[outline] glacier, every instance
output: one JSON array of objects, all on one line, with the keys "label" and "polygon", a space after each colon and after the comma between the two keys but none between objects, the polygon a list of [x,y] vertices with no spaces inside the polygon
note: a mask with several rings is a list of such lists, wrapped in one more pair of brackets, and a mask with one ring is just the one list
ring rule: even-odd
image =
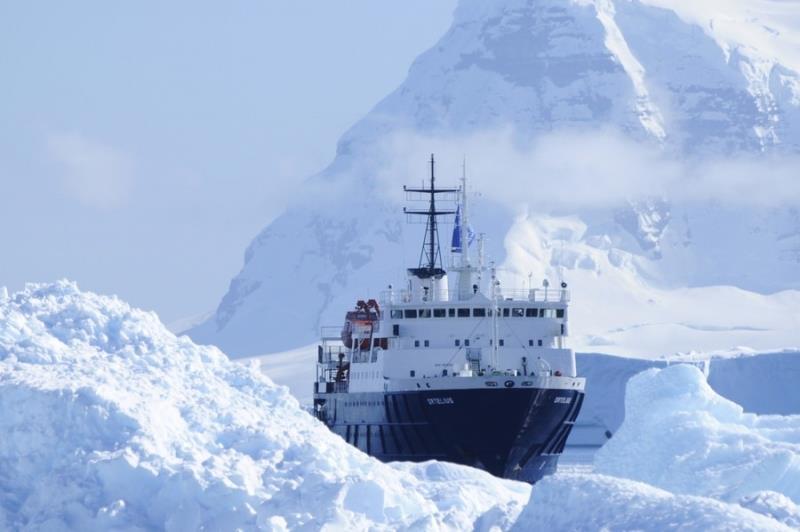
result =
[{"label": "glacier", "polygon": [[[414,61],[404,82],[340,137],[334,161],[298,189],[298,199],[247,246],[243,265],[212,316],[187,331],[197,342],[217,345],[236,358],[292,349],[315,340],[320,325],[336,324],[357,298],[374,297],[389,284],[404,281],[404,267],[415,265],[419,232],[403,223],[397,185],[424,177],[427,154],[436,151],[440,161],[440,182],[455,181],[463,155],[467,156],[469,175],[482,194],[472,210],[477,231],[490,234],[486,252],[504,269],[508,286],[523,286],[528,276],[562,278],[575,287],[575,331],[586,332],[574,345],[583,350],[654,356],[663,354],[665,337],[679,340],[670,350],[714,350],[745,346],[761,350],[796,345],[800,252],[800,194],[794,177],[800,154],[800,74],[798,18],[786,3],[664,0],[506,0],[495,2],[460,0],[449,29],[438,42]],[[630,295],[625,304],[607,311],[610,293]],[[648,316],[644,323],[635,316],[642,301]]]},{"label": "glacier", "polygon": [[[117,298],[80,291],[74,282],[61,281],[49,284],[30,284],[15,294],[0,293],[0,422],[4,437],[0,441],[0,528],[29,530],[254,529],[453,530],[529,530],[533,528],[662,530],[676,527],[715,530],[788,530],[798,522],[790,494],[763,490],[734,501],[711,498],[720,493],[707,484],[703,488],[710,496],[675,493],[634,480],[593,473],[559,473],[534,486],[497,478],[471,468],[435,462],[383,464],[352,448],[303,410],[285,387],[277,386],[253,364],[234,363],[215,347],[195,345],[188,337],[171,334],[153,313],[133,308]],[[653,379],[651,372],[633,380],[632,396],[641,398],[643,388],[653,402],[668,401],[675,391],[695,382],[696,400],[742,415],[699,383],[698,376],[677,366]],[[789,422],[750,416],[746,430],[772,430],[771,440],[797,441]],[[638,431],[648,411],[640,407],[641,416],[626,420],[617,452],[635,454],[636,445],[623,435]],[[733,445],[722,460],[734,466],[744,454],[760,450],[755,439],[746,450]],[[697,430],[697,440],[723,445],[710,430]],[[675,430],[693,430],[695,419],[685,419]],[[597,467],[614,468],[610,453]],[[772,444],[764,441],[760,452],[769,452]],[[671,449],[672,441],[662,438],[664,449]]]}]

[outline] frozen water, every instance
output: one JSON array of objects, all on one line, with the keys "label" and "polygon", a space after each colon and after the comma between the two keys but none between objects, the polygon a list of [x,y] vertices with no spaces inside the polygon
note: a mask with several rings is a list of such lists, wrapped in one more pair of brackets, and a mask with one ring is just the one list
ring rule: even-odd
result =
[{"label": "frozen water", "polygon": [[[781,514],[788,522],[796,523],[797,515],[796,505],[800,500],[800,416],[757,415],[743,412],[742,407],[714,392],[699,369],[693,365],[679,364],[661,369],[649,369],[633,377],[628,383],[625,401],[625,420],[618,432],[596,455],[595,465],[598,472],[639,480],[675,493],[707,496],[733,502],[741,501],[747,508],[768,510],[771,515]],[[767,387],[761,393],[775,393]]]}]

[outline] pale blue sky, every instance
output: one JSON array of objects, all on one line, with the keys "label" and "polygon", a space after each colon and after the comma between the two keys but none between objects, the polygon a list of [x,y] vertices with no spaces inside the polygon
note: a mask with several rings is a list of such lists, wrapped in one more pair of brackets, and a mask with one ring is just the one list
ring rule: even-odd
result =
[{"label": "pale blue sky", "polygon": [[241,265],[245,245],[280,209],[290,184],[320,169],[332,158],[339,135],[403,80],[412,59],[435,42],[448,26],[456,0],[385,2],[367,1],[331,2],[298,0],[261,2],[8,2],[0,7],[0,283],[15,291],[26,281],[46,281],[67,276],[86,289],[117,294],[136,305],[156,310],[166,322],[212,309]]}]

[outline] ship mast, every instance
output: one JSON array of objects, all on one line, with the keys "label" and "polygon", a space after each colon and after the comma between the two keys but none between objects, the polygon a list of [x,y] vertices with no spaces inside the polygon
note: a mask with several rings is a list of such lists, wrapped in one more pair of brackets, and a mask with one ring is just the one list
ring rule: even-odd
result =
[{"label": "ship mast", "polygon": [[499,307],[498,302],[500,294],[499,293],[499,282],[496,275],[496,269],[494,263],[492,263],[491,270],[491,286],[492,316],[492,323],[491,321],[492,332],[491,365],[495,370],[497,367],[499,358],[498,355],[498,321]]},{"label": "ship mast", "polygon": [[429,195],[429,210],[409,210],[404,207],[404,212],[408,215],[421,215],[426,217],[426,231],[418,268],[408,269],[411,274],[421,279],[434,278],[440,278],[445,274],[445,270],[441,267],[442,263],[438,232],[437,216],[456,214],[451,210],[436,210],[436,194],[452,194],[458,192],[458,189],[436,189],[435,184],[435,166],[434,155],[431,153],[430,164],[430,188],[414,188],[404,187],[404,192],[419,193]]},{"label": "ship mast", "polygon": [[[478,292],[481,281],[480,277],[483,270],[482,247],[479,251],[479,268],[472,266],[469,252],[470,238],[470,233],[466,170],[466,164],[465,159],[462,163],[462,171],[459,201],[459,214],[456,219],[457,227],[454,233],[454,244],[452,252],[460,254],[455,270],[459,273],[456,285],[457,296],[459,300],[469,300]],[[479,241],[479,247],[483,244]],[[456,246],[456,238],[458,241]]]},{"label": "ship mast", "polygon": [[466,170],[466,161],[464,157],[462,164],[461,190],[460,213],[460,232],[461,254],[461,268],[467,268],[470,266],[469,251],[469,241],[468,243],[469,233],[467,199]]}]

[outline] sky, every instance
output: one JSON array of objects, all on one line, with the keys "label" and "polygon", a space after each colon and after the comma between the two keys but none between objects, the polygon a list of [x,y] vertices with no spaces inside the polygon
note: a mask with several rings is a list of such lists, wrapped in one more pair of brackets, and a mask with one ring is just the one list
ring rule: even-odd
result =
[{"label": "sky", "polygon": [[212,311],[242,264],[245,246],[289,201],[296,183],[323,168],[333,158],[338,137],[403,80],[413,59],[437,41],[449,25],[456,0],[412,1],[391,4],[359,0],[342,3],[296,0],[290,1],[212,3],[208,2],[11,2],[0,5],[0,284],[13,292],[29,281],[76,280],[83,289],[117,295],[139,307],[155,310],[166,323]]}]

